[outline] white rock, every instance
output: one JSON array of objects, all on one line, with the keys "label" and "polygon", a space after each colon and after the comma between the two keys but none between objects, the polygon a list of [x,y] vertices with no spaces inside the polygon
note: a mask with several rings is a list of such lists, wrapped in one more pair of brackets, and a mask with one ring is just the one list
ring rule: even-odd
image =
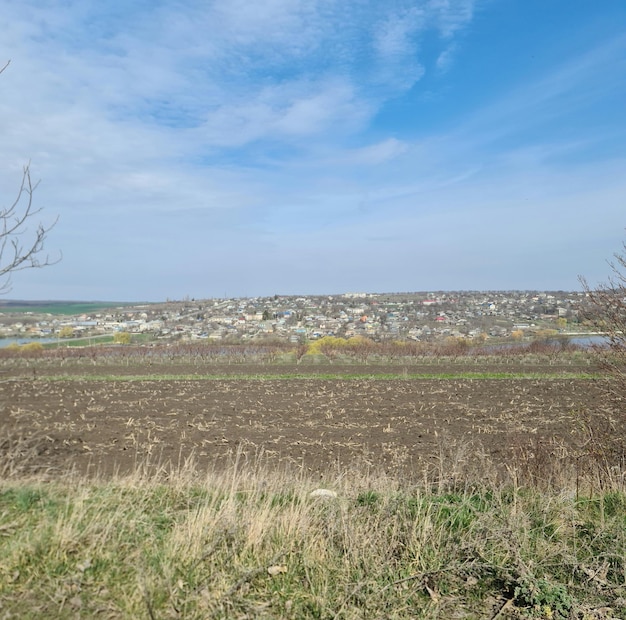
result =
[{"label": "white rock", "polygon": [[338,494],[334,491],[327,489],[320,488],[310,492],[309,496],[313,498],[317,497],[330,498],[337,498]]}]

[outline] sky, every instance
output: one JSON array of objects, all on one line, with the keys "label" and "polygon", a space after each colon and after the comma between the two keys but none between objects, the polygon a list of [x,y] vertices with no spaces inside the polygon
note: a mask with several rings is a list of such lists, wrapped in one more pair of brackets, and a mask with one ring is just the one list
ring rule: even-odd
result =
[{"label": "sky", "polygon": [[0,76],[0,209],[14,202],[25,164],[38,184],[34,197],[38,221],[55,224],[44,248],[56,265],[14,273],[7,299],[142,301],[285,295],[461,290],[579,290],[581,274],[594,286],[609,277],[608,261],[626,238],[626,1],[617,0],[255,0],[0,0],[0,67],[11,61]]}]

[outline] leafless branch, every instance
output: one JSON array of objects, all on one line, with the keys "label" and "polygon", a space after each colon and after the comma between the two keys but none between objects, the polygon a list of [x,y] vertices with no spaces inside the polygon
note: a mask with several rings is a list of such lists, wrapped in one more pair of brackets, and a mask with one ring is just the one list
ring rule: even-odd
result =
[{"label": "leafless branch", "polygon": [[33,195],[38,183],[32,183],[29,165],[25,165],[23,172],[20,187],[16,197],[12,204],[6,208],[0,209],[0,280],[4,280],[0,285],[0,294],[8,292],[11,287],[10,277],[13,272],[31,268],[40,268],[54,264],[61,260],[61,256],[55,259],[44,253],[44,243],[49,232],[56,225],[58,218],[48,226],[38,222],[35,230],[29,229],[29,225],[42,209],[34,209]]},{"label": "leafless branch", "polygon": [[587,295],[588,303],[584,309],[583,318],[591,324],[595,330],[603,334],[606,339],[606,346],[596,348],[602,365],[612,379],[610,383],[613,393],[619,397],[626,398],[626,242],[621,253],[615,253],[612,260],[608,262],[610,270],[610,275],[607,282],[593,289],[582,276],[580,281]]}]

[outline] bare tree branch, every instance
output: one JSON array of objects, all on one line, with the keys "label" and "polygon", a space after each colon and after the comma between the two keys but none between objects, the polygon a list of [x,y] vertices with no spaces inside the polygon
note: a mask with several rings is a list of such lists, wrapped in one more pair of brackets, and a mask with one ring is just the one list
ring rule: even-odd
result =
[{"label": "bare tree branch", "polygon": [[33,203],[33,195],[37,185],[32,182],[29,164],[23,170],[20,187],[16,197],[12,204],[6,208],[0,209],[0,282],[0,294],[8,292],[11,287],[11,274],[17,271],[33,268],[40,268],[54,264],[61,260],[61,256],[52,260],[49,255],[43,255],[45,241],[48,233],[56,225],[58,218],[48,226],[38,222],[35,230],[28,228],[35,217],[40,213],[42,209],[35,209]]}]

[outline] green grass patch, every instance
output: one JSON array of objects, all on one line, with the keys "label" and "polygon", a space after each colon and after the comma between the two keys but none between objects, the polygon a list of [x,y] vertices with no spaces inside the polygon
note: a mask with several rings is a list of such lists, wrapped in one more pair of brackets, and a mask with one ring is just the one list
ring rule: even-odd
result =
[{"label": "green grass patch", "polygon": [[23,313],[42,314],[65,315],[75,315],[88,314],[113,308],[129,306],[134,304],[119,302],[27,302],[14,301],[16,302],[3,302],[0,306],[0,312],[7,313]]},{"label": "green grass patch", "polygon": [[38,370],[38,379],[52,381],[78,380],[83,381],[163,381],[167,380],[194,381],[274,381],[289,380],[314,381],[327,380],[331,381],[340,380],[344,381],[371,380],[388,381],[409,380],[458,380],[462,379],[477,380],[555,380],[559,379],[590,380],[599,378],[600,374],[571,372],[551,373],[502,373],[496,372],[422,373],[408,374],[402,373],[366,374],[318,373],[296,374],[292,373],[278,374],[184,374],[127,374],[123,375],[103,374],[72,374],[62,375],[54,374],[46,375],[44,369]]},{"label": "green grass patch", "polygon": [[87,347],[96,345],[109,344],[113,343],[113,336],[109,335],[101,335],[97,336],[82,338],[60,339],[55,342],[48,342],[43,345],[44,349],[51,350],[61,348],[70,348]]}]

